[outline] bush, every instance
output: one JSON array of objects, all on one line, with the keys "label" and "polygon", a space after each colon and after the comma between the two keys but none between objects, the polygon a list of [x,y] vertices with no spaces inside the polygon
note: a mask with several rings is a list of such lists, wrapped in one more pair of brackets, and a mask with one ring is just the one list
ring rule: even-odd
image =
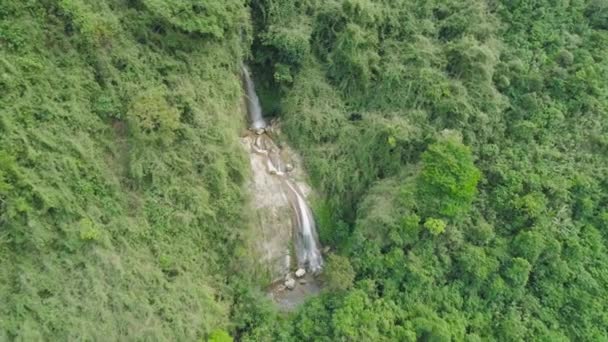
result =
[{"label": "bush", "polygon": [[377,52],[377,38],[373,33],[355,24],[348,24],[343,32],[338,34],[334,48],[328,56],[329,62],[329,76],[336,81],[339,88],[343,90],[363,90],[367,88],[372,80],[379,61],[379,56]]},{"label": "bush", "polygon": [[223,38],[226,33],[232,30],[243,22],[247,18],[243,1],[241,0],[213,0],[209,1],[187,0],[143,0],[144,5],[152,12],[177,28],[186,32],[193,33],[208,34],[215,38]]},{"label": "bush", "polygon": [[335,254],[333,254],[328,257],[324,272],[324,278],[327,289],[331,291],[343,291],[352,287],[355,276],[355,272],[348,258]]},{"label": "bush", "polygon": [[215,329],[210,335],[207,341],[210,342],[233,342],[233,338],[225,331],[220,329]]},{"label": "bush", "polygon": [[115,16],[107,15],[105,16],[98,14],[107,8],[105,3],[101,2],[94,4],[89,3],[85,0],[61,0],[59,3],[60,8],[68,14],[75,26],[81,33],[86,41],[96,47],[108,47],[120,32],[119,24]]},{"label": "bush", "polygon": [[262,40],[265,45],[273,48],[277,51],[279,60],[283,63],[294,66],[300,66],[303,62],[310,52],[310,42],[312,29],[307,22],[294,17],[290,22],[269,26],[267,31],[262,36]]},{"label": "bush", "polygon": [[82,240],[89,241],[95,241],[100,239],[101,233],[97,227],[95,227],[95,224],[89,219],[81,219],[79,223],[80,229],[80,237]]},{"label": "bush", "polygon": [[424,226],[431,234],[435,236],[440,234],[444,232],[446,227],[446,222],[440,219],[430,218],[429,217],[424,224]]},{"label": "bush", "polygon": [[167,92],[163,87],[151,88],[141,93],[133,99],[129,108],[127,115],[127,119],[130,124],[131,130],[134,136],[144,141],[156,141],[167,144],[172,142],[176,131],[179,126],[179,114],[176,108],[172,107],[166,100]]}]

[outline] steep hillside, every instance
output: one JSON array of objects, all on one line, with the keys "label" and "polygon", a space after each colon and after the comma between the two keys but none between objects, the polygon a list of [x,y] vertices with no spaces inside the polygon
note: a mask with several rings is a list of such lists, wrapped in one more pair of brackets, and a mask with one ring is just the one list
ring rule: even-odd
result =
[{"label": "steep hillside", "polygon": [[[1,0],[0,13],[0,340],[31,340],[302,341],[608,341],[608,37],[608,6],[605,1],[447,0],[209,0]],[[291,145],[301,156],[318,198],[313,206],[322,245],[332,248],[324,267],[322,293],[291,313],[279,313],[260,292],[251,258],[247,181],[251,177],[248,158],[239,141],[244,122],[240,70],[243,60],[251,67],[266,115],[277,118]]]},{"label": "steep hillside", "polygon": [[85,0],[5,1],[0,5],[0,213],[0,340],[194,340],[228,324],[231,293],[226,284],[240,252],[240,241],[246,227],[242,212],[244,200],[241,186],[248,170],[246,157],[238,141],[238,132],[244,125],[240,105],[241,87],[238,70],[243,53],[239,30],[247,30],[248,14],[244,5],[234,0],[196,6],[152,0],[102,2]]},{"label": "steep hillside", "polygon": [[250,332],[249,340],[383,341],[518,340],[608,340],[608,123],[608,7],[603,1],[373,1],[367,0],[303,1],[252,1],[255,38],[253,50],[260,79],[264,79],[266,108],[281,118],[294,146],[301,151],[315,187],[324,192],[326,200],[316,204],[322,241],[338,250],[328,263],[326,277],[331,292],[313,301],[279,328],[274,322]]}]

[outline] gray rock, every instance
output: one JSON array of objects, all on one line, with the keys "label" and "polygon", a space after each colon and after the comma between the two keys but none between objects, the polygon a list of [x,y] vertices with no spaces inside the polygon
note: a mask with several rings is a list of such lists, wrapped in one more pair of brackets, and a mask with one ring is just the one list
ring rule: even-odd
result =
[{"label": "gray rock", "polygon": [[296,284],[296,283],[295,279],[291,278],[289,278],[285,280],[284,284],[287,289],[292,290],[295,288]]},{"label": "gray rock", "polygon": [[303,277],[306,273],[306,270],[304,268],[300,268],[295,272],[295,276],[298,278],[299,278]]}]

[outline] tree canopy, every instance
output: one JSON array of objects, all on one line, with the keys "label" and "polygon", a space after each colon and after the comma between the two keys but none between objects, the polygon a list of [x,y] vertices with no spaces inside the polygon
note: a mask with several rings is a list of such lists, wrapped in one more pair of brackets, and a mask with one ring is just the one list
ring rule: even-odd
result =
[{"label": "tree canopy", "polygon": [[[303,0],[115,0],[5,0],[0,5],[0,340],[417,341],[608,341],[608,6],[604,0],[494,0]],[[251,234],[247,208],[249,167],[238,137],[246,123],[240,104],[242,92],[239,74],[243,61],[251,67],[267,119],[278,119],[287,140],[300,153],[316,195],[313,206],[322,244],[331,247],[321,293],[290,314],[279,312],[266,298],[246,246]]]}]

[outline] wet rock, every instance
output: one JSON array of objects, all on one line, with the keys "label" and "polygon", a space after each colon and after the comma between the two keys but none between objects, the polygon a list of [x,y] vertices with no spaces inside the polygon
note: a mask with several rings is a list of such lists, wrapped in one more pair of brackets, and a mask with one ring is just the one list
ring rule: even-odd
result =
[{"label": "wet rock", "polygon": [[298,278],[299,278],[303,277],[306,273],[306,270],[304,268],[300,268],[295,272],[295,276]]},{"label": "wet rock", "polygon": [[296,280],[292,278],[287,278],[284,283],[284,285],[287,289],[292,290],[295,288],[296,284]]},{"label": "wet rock", "polygon": [[299,284],[303,285],[307,284],[307,281],[304,279],[303,279],[299,281]]},{"label": "wet rock", "polygon": [[263,128],[257,128],[259,129],[255,129],[255,133],[258,135],[261,135],[265,133],[265,129]]},{"label": "wet rock", "polygon": [[266,148],[264,141],[264,137],[260,136],[256,136],[258,137],[255,137],[255,146],[263,150],[267,149]]},{"label": "wet rock", "polygon": [[288,172],[291,172],[294,168],[292,164],[291,163],[287,163],[285,166],[285,170]]},{"label": "wet rock", "polygon": [[323,248],[322,253],[324,254],[328,254],[330,250],[330,248],[331,247],[327,246]]}]

